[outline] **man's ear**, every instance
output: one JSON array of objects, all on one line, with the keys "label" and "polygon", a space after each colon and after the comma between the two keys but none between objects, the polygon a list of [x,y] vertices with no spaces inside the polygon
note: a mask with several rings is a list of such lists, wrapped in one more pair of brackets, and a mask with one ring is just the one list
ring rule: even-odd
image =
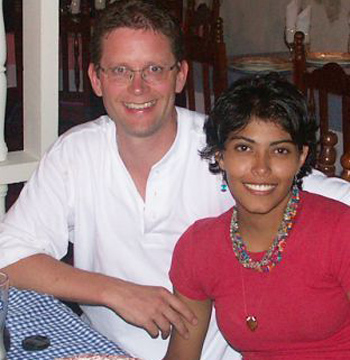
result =
[{"label": "man's ear", "polygon": [[88,70],[88,74],[91,84],[92,87],[96,95],[100,97],[102,96],[101,83],[98,71],[95,66],[94,64],[90,63],[89,66]]},{"label": "man's ear", "polygon": [[187,61],[183,60],[180,64],[179,69],[177,73],[176,80],[176,87],[175,89],[176,93],[181,93],[186,83],[187,76],[188,72],[188,65]]}]

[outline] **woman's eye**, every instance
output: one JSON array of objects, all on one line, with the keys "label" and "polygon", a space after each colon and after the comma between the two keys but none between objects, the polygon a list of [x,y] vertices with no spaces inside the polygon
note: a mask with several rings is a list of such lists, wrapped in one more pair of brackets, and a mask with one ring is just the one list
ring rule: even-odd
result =
[{"label": "woman's eye", "polygon": [[290,151],[286,148],[279,148],[275,149],[275,152],[278,154],[284,155],[289,154]]},{"label": "woman's eye", "polygon": [[235,150],[236,150],[240,152],[245,152],[249,150],[249,147],[247,145],[241,144],[239,144],[235,146]]}]

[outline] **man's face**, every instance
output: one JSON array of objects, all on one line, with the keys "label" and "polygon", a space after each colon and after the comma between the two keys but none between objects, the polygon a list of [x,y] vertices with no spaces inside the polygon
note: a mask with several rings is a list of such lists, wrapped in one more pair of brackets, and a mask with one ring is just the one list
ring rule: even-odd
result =
[{"label": "man's face", "polygon": [[[174,102],[176,93],[183,89],[187,73],[187,64],[184,62],[170,69],[177,61],[172,52],[169,39],[161,33],[156,33],[151,30],[136,30],[128,28],[119,28],[114,30],[103,39],[102,53],[100,65],[103,69],[109,69],[123,67],[137,71],[133,73],[132,79],[122,83],[112,78],[108,71],[97,70],[92,64],[89,68],[89,74],[93,88],[96,94],[103,97],[104,104],[108,114],[115,121],[118,131],[118,137],[138,137],[143,138],[158,134],[174,126],[175,116]],[[163,67],[166,73],[162,81],[152,84],[143,79],[140,70],[151,65]]]}]

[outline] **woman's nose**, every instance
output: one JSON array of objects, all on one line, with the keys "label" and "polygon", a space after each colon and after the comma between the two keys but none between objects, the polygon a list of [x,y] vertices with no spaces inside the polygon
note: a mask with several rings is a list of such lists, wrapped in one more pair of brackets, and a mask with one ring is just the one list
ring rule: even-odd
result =
[{"label": "woman's nose", "polygon": [[271,169],[270,159],[269,154],[265,153],[258,153],[255,155],[253,167],[253,172],[260,176],[265,176],[270,173]]}]

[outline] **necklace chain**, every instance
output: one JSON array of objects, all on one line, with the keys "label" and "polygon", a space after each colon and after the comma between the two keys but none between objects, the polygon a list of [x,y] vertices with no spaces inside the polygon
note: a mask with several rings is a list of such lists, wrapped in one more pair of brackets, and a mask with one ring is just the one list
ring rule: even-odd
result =
[{"label": "necklace chain", "polygon": [[293,221],[295,217],[300,198],[299,194],[299,190],[297,186],[293,186],[291,197],[284,212],[283,219],[280,225],[276,236],[272,244],[260,261],[253,260],[248,253],[246,246],[238,230],[238,225],[237,208],[234,206],[231,220],[230,233],[233,251],[241,265],[246,268],[250,268],[260,272],[268,272],[281,261],[283,252],[286,245],[286,241],[289,233],[293,225]]}]

